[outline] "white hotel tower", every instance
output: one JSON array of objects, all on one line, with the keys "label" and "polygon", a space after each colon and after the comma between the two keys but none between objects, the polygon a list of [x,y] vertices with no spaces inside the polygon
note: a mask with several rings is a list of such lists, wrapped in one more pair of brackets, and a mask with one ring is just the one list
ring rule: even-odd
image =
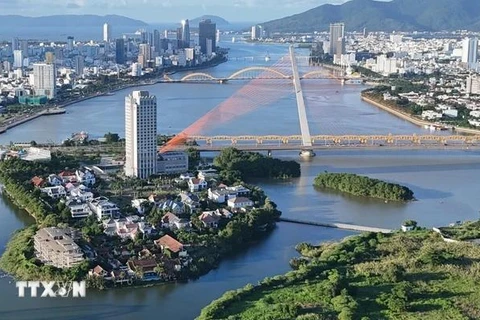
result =
[{"label": "white hotel tower", "polygon": [[126,176],[137,177],[141,179],[145,179],[152,175],[157,173],[157,143],[156,139],[157,133],[157,104],[156,97],[150,95],[148,91],[135,91],[125,99],[125,121],[126,153],[125,172]]}]

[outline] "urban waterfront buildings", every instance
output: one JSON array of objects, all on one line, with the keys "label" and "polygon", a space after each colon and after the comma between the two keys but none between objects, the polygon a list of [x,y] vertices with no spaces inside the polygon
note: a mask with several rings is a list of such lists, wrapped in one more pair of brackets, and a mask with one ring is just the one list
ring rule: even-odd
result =
[{"label": "urban waterfront buildings", "polygon": [[210,18],[199,22],[199,44],[201,49],[201,53],[208,55],[207,52],[216,52],[216,24],[211,22]]},{"label": "urban waterfront buildings", "polygon": [[155,96],[151,96],[148,91],[135,91],[125,99],[125,127],[126,151],[125,172],[126,176],[137,177],[143,179],[157,173],[157,143],[156,139],[157,133],[157,101]]},{"label": "urban waterfront buildings", "polygon": [[69,268],[77,265],[85,260],[81,249],[75,242],[73,238],[73,233],[74,231],[69,228],[62,228],[51,227],[38,230],[34,237],[34,247],[36,256],[44,263],[59,268]]},{"label": "urban waterfront buildings", "polygon": [[45,95],[50,99],[54,99],[56,95],[56,69],[54,64],[39,63],[33,65],[33,84],[36,95]]}]

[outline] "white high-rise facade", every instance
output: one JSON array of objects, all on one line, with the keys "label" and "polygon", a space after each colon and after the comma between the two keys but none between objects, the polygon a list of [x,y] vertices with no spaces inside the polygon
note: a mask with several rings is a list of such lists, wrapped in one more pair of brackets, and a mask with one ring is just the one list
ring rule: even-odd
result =
[{"label": "white high-rise facade", "polygon": [[111,38],[111,26],[107,23],[105,23],[103,27],[103,41],[108,42],[110,42]]},{"label": "white high-rise facade", "polygon": [[150,95],[148,91],[135,91],[125,99],[125,127],[126,149],[125,176],[136,177],[141,179],[145,179],[152,175],[157,173],[157,143],[156,139],[157,133],[157,101],[155,96]]},{"label": "white high-rise facade", "polygon": [[473,69],[476,68],[478,57],[478,39],[476,38],[465,38],[462,42],[462,62],[466,64],[469,69]]},{"label": "white high-rise facade", "polygon": [[55,65],[43,63],[33,64],[33,70],[34,80],[33,84],[35,89],[35,95],[45,95],[50,99],[54,99],[56,94],[56,72]]},{"label": "white high-rise facade", "polygon": [[24,61],[23,51],[21,50],[14,50],[13,53],[14,57],[14,61],[13,66],[15,68],[22,68],[23,66],[23,59]]}]

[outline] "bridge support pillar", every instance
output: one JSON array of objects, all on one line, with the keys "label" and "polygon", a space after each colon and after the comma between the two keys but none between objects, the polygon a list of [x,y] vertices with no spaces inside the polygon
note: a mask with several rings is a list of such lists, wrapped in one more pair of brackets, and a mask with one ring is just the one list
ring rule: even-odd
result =
[{"label": "bridge support pillar", "polygon": [[299,154],[301,156],[299,157],[306,158],[312,158],[316,156],[315,152],[311,149],[302,149]]}]

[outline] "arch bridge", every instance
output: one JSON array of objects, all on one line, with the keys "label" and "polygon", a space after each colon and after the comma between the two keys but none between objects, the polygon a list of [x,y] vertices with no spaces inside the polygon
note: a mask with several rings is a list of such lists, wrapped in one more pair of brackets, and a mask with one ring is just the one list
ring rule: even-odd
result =
[{"label": "arch bridge", "polygon": [[[275,80],[289,80],[293,79],[293,75],[283,70],[269,67],[257,66],[251,66],[239,70],[226,77],[217,77],[205,72],[196,72],[188,74],[179,79],[175,79],[168,75],[164,75],[162,82],[216,82],[223,83],[236,80],[250,80],[254,79]],[[348,77],[343,76],[343,73],[339,71],[334,71],[334,72],[322,69],[308,72],[300,76],[300,79],[325,79],[348,80]]]}]

